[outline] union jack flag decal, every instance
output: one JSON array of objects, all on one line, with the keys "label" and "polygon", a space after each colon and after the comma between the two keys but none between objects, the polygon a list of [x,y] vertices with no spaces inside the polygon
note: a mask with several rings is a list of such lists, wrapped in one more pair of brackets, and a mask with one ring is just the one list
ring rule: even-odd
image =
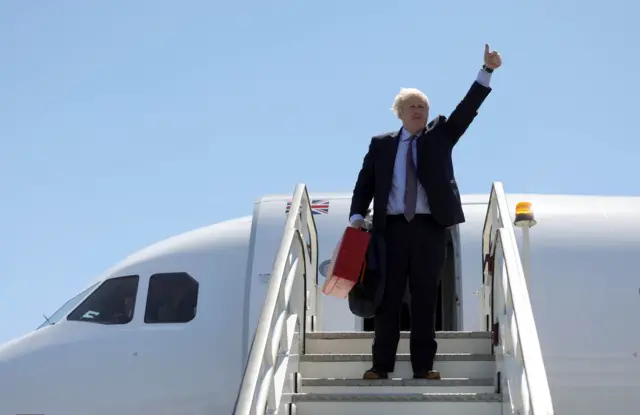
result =
[{"label": "union jack flag decal", "polygon": [[[329,213],[329,208],[330,202],[326,199],[319,200],[311,200],[311,208],[313,215],[325,215]],[[291,201],[288,201],[286,207],[286,214],[288,214],[290,210],[291,206]]]}]

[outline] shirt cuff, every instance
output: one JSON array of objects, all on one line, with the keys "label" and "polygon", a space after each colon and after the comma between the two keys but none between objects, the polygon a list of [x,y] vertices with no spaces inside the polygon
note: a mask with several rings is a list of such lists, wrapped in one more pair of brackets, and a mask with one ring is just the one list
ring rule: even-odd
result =
[{"label": "shirt cuff", "polygon": [[480,84],[485,87],[489,87],[492,74],[488,72],[481,68],[476,79],[476,81]]},{"label": "shirt cuff", "polygon": [[353,224],[356,220],[360,220],[365,219],[359,214],[355,214],[350,217],[350,223]]}]

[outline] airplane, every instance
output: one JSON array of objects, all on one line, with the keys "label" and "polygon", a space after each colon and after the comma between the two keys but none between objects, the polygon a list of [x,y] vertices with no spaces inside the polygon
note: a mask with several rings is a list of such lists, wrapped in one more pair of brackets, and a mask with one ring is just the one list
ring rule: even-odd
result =
[{"label": "airplane", "polygon": [[[324,295],[321,291],[335,245],[348,224],[351,193],[309,193],[301,184],[293,195],[267,195],[256,200],[253,214],[185,232],[144,248],[105,271],[60,308],[37,329],[0,346],[0,414],[93,415],[184,414],[195,415],[236,413],[245,384],[257,384],[244,375],[255,369],[257,344],[265,339],[261,321],[272,298],[267,291],[287,256],[283,235],[298,235],[287,227],[300,217],[317,232],[302,243],[317,257],[308,272],[318,280],[307,286],[311,300],[292,290],[291,301],[309,303],[316,314],[304,320],[305,331],[342,332],[371,332],[371,321],[351,314],[347,300]],[[499,285],[506,281],[496,268],[513,270],[511,305],[519,307],[518,330],[525,355],[542,356],[526,367],[527,377],[538,376],[537,392],[528,399],[540,400],[546,387],[554,408],[535,411],[571,415],[590,413],[634,413],[640,405],[640,286],[635,260],[640,250],[640,197],[596,196],[500,193],[502,184],[495,182],[490,193],[461,195],[466,221],[449,229],[447,261],[439,295],[438,331],[490,331],[494,341],[505,338],[505,321],[490,314],[501,310]],[[487,245],[487,222],[490,235],[502,234],[505,262],[490,271],[491,245]],[[537,224],[524,232],[511,227],[518,204],[526,202]],[[503,204],[504,228],[498,231],[495,220],[494,198]],[[403,330],[409,330],[410,318],[403,310]],[[294,203],[306,200],[307,217]],[[519,284],[520,269],[526,277],[526,288]],[[494,275],[493,288],[487,288],[488,275]],[[509,394],[518,394],[510,383]],[[503,375],[512,369],[502,365]],[[505,413],[516,411],[507,405]]]}]

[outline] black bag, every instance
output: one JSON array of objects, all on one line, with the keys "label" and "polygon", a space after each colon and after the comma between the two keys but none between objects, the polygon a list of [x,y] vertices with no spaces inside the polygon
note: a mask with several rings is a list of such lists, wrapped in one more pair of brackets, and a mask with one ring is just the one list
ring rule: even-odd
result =
[{"label": "black bag", "polygon": [[382,301],[385,285],[385,274],[383,270],[382,264],[379,260],[380,245],[381,241],[373,234],[366,255],[365,263],[363,265],[363,271],[359,280],[351,290],[348,295],[348,299],[350,311],[355,315],[362,318],[370,318],[374,316],[377,309]]}]

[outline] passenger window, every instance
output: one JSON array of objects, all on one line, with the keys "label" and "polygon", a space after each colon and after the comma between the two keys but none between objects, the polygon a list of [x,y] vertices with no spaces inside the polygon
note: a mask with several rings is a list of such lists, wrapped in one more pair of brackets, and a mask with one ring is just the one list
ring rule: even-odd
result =
[{"label": "passenger window", "polygon": [[196,313],[199,285],[199,283],[187,273],[180,272],[178,273],[170,273],[156,274],[150,277],[148,295],[145,314],[145,323],[186,323],[194,319]]},{"label": "passenger window", "polygon": [[139,280],[139,276],[126,276],[106,280],[66,318],[70,321],[78,321],[105,324],[126,324],[130,322],[133,317]]}]

